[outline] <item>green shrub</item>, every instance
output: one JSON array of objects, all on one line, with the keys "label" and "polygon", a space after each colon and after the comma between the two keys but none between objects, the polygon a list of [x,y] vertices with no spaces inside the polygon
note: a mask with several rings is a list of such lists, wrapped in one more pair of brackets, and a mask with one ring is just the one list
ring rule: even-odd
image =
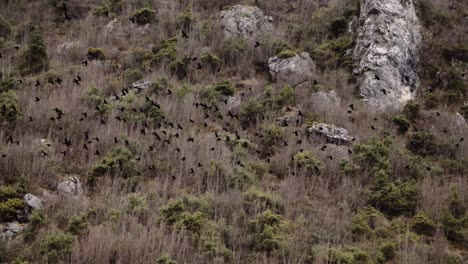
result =
[{"label": "green shrub", "polygon": [[71,234],[75,235],[79,235],[86,231],[86,230],[88,226],[87,216],[85,215],[77,215],[79,216],[75,216],[70,219],[68,224],[67,231]]},{"label": "green shrub", "polygon": [[244,121],[255,119],[264,113],[264,108],[262,104],[257,100],[253,99],[251,99],[241,105],[240,116]]},{"label": "green shrub", "polygon": [[416,233],[421,235],[432,236],[434,235],[436,228],[435,222],[431,219],[425,214],[423,213],[419,213],[412,219],[411,224],[412,230]]},{"label": "green shrub", "polygon": [[87,56],[89,60],[106,60],[106,56],[103,50],[103,49],[98,48],[94,48],[90,47],[92,48],[88,48],[87,52]]},{"label": "green shrub", "polygon": [[161,208],[160,211],[165,221],[169,225],[177,227],[175,228],[186,230],[197,236],[199,236],[205,222],[205,218],[202,212],[196,211],[192,213],[188,212],[189,209],[182,199],[176,199],[164,207]]},{"label": "green shrub", "polygon": [[229,187],[241,190],[244,190],[248,188],[257,182],[257,177],[250,167],[235,167],[234,172],[230,175],[228,177],[228,183]]},{"label": "green shrub", "polygon": [[177,59],[177,55],[176,44],[178,40],[176,36],[165,40],[162,40],[159,44],[152,49],[152,53],[154,54],[153,60],[155,63],[159,63],[163,61],[172,62],[176,60]]},{"label": "green shrub", "polygon": [[398,128],[399,133],[403,134],[407,132],[411,126],[409,121],[406,116],[402,115],[398,115],[394,117],[392,121]]},{"label": "green shrub", "polygon": [[193,23],[193,17],[192,12],[190,8],[188,8],[178,15],[176,21],[178,28],[182,29],[186,31],[190,31],[192,23]]},{"label": "green shrub", "polygon": [[1,93],[0,94],[0,116],[2,120],[3,121],[10,122],[14,122],[21,118],[21,114],[22,116],[18,98],[15,91],[11,90],[9,90],[9,91]]},{"label": "green shrub", "polygon": [[28,218],[29,222],[29,223],[24,232],[24,237],[26,241],[32,241],[35,237],[40,228],[46,224],[47,220],[45,216],[44,216],[42,212],[35,210],[34,210]]},{"label": "green shrub", "polygon": [[17,82],[14,78],[10,76],[11,77],[7,77],[1,80],[0,81],[0,93],[6,92],[10,90],[15,90],[17,87]]},{"label": "green shrub", "polygon": [[44,237],[40,244],[40,252],[43,256],[46,263],[61,263],[60,261],[70,255],[72,251],[72,246],[74,242],[75,238],[73,235],[60,232],[59,230],[55,232],[51,233]]},{"label": "green shrub", "polygon": [[456,218],[458,219],[462,219],[465,215],[466,211],[466,207],[465,207],[464,203],[459,196],[458,192],[454,191],[453,191],[450,199],[449,206],[449,210],[452,215]]},{"label": "green shrub", "polygon": [[156,80],[152,83],[151,87],[154,93],[158,93],[164,91],[165,91],[170,88],[169,81],[165,78],[164,77]]},{"label": "green shrub", "polygon": [[[448,102],[456,102],[463,98],[465,95],[466,91],[465,87],[465,83],[462,76],[463,71],[458,67],[454,65],[450,70],[449,75],[450,73],[450,75],[447,86],[447,90],[453,92],[454,92],[455,96],[454,100]],[[457,98],[456,96],[457,94],[458,96]]]},{"label": "green shrub", "polygon": [[390,171],[390,166],[389,155],[391,144],[391,142],[387,140],[382,141],[375,138],[366,144],[359,144],[355,146],[355,150],[356,158],[362,165],[370,168],[374,172],[378,172],[379,170]]},{"label": "green shrub", "polygon": [[466,219],[458,219],[453,216],[447,209],[442,215],[442,228],[444,232],[447,239],[453,242],[462,243],[464,240],[464,227]]},{"label": "green shrub", "polygon": [[212,73],[216,73],[220,69],[222,62],[218,55],[215,54],[211,52],[207,52],[202,55],[201,59],[204,65],[207,65]]},{"label": "green shrub", "polygon": [[232,84],[227,81],[221,81],[214,86],[214,90],[221,94],[222,95],[227,97],[229,96],[233,96],[235,91],[233,86],[232,85]]},{"label": "green shrub", "polygon": [[331,22],[329,29],[330,33],[335,36],[338,36],[343,34],[346,33],[346,32],[348,28],[348,22],[347,18],[343,17],[338,17]]},{"label": "green shrub", "polygon": [[143,79],[143,74],[140,70],[136,69],[128,69],[124,71],[124,79],[125,85],[129,85],[133,83],[142,79]]},{"label": "green shrub", "polygon": [[19,198],[21,198],[21,194],[19,193],[17,189],[9,186],[3,186],[5,187],[0,187],[0,202],[4,202],[10,199]]},{"label": "green shrub", "polygon": [[119,14],[121,13],[123,7],[122,6],[122,1],[120,0],[107,0],[102,4],[95,7],[94,14],[95,16],[110,17],[115,17]]},{"label": "green shrub", "polygon": [[406,215],[411,215],[415,210],[417,203],[418,190],[415,181],[411,180],[404,181],[398,180],[390,180],[388,175],[383,171],[374,174],[374,185],[371,189],[371,192],[369,196],[369,203],[379,210],[391,216]]},{"label": "green shrub", "polygon": [[312,50],[311,55],[319,64],[323,68],[329,66],[335,67],[337,65],[349,66],[352,62],[352,54],[346,54],[346,51],[351,48],[354,44],[353,40],[350,36],[343,35],[341,37],[327,41]]},{"label": "green shrub", "polygon": [[111,109],[111,105],[107,103],[106,102],[106,98],[104,94],[98,89],[94,83],[93,83],[86,92],[83,99],[87,104],[90,107],[94,110],[96,110],[98,113],[103,114],[107,113]]},{"label": "green shrub", "polygon": [[24,53],[22,54],[22,58],[19,64],[19,69],[22,74],[34,74],[45,70],[48,66],[47,48],[42,36],[39,32],[34,31],[30,33],[29,38],[28,46]]},{"label": "green shrub", "polygon": [[442,53],[444,57],[447,61],[451,61],[454,59],[456,59],[466,63],[467,61],[468,63],[468,46],[466,45],[461,45],[463,46],[459,46],[443,48]]},{"label": "green shrub", "polygon": [[341,160],[340,163],[340,169],[344,174],[352,176],[357,175],[361,169],[361,167],[347,160]]},{"label": "green shrub", "polygon": [[276,213],[282,213],[284,210],[284,205],[282,199],[276,194],[268,192],[263,192],[256,187],[252,187],[247,190],[243,194],[244,205],[248,212],[254,212],[263,211],[269,209]]},{"label": "green shrub", "polygon": [[262,252],[271,252],[275,250],[280,248],[284,242],[285,233],[287,229],[287,223],[281,215],[276,214],[269,210],[257,215],[256,217],[249,222],[248,226],[251,233],[251,246],[254,250]]},{"label": "green shrub", "polygon": [[106,174],[110,174],[114,176],[118,174],[128,177],[135,171],[136,161],[132,152],[126,148],[122,146],[118,146],[108,153],[96,164],[90,169],[89,175],[92,177],[97,177],[102,176]]},{"label": "green shrub", "polygon": [[12,32],[11,27],[11,26],[1,15],[0,18],[0,38],[4,38],[8,37],[11,33]]},{"label": "green shrub", "polygon": [[[155,105],[150,101],[145,101],[145,102],[141,108],[143,112],[144,118],[144,120],[148,121],[148,123],[152,125],[156,125],[160,123],[161,121],[165,119],[165,115],[162,109],[159,107]],[[137,120],[140,118],[136,118]]]},{"label": "green shrub", "polygon": [[420,107],[419,103],[417,103],[411,100],[412,101],[408,101],[404,107],[403,112],[404,116],[410,121],[414,121],[419,117]]},{"label": "green shrub", "polygon": [[280,51],[276,56],[281,59],[286,59],[290,58],[295,57],[297,53],[295,51],[288,49],[284,49]]},{"label": "green shrub", "polygon": [[175,75],[179,80],[181,80],[187,77],[188,71],[188,65],[189,61],[186,59],[176,59],[169,64],[169,67],[171,74]]},{"label": "green shrub", "polygon": [[229,38],[231,39],[227,39],[222,43],[221,48],[222,49],[218,51],[223,61],[228,63],[231,64],[235,64],[239,59],[240,58],[245,55],[248,46],[244,39],[240,38]]},{"label": "green shrub", "polygon": [[277,146],[284,141],[285,137],[285,133],[283,129],[277,125],[276,124],[272,124],[266,128],[264,135],[261,140],[262,144],[266,150],[270,152]]},{"label": "green shrub", "polygon": [[467,120],[468,120],[468,104],[464,104],[461,108],[460,111],[462,116]]},{"label": "green shrub", "polygon": [[222,100],[228,99],[226,98],[233,95],[235,91],[233,86],[227,81],[221,81],[218,83],[204,88],[200,93],[200,97],[204,100],[208,102],[213,105],[216,105]]},{"label": "green shrub", "polygon": [[376,225],[377,220],[385,218],[382,214],[373,207],[367,206],[356,213],[353,217],[351,222],[350,229],[353,234],[358,236],[365,235],[373,235],[374,231],[377,226]]},{"label": "green shrub", "polygon": [[273,110],[278,110],[280,109],[288,104],[294,104],[295,97],[294,96],[294,90],[292,87],[288,86],[284,86],[274,98],[273,100],[274,102]]},{"label": "green shrub", "polygon": [[144,195],[132,194],[128,196],[129,200],[129,210],[132,214],[142,216],[147,214],[148,210],[148,204],[147,197]]},{"label": "green shrub", "polygon": [[299,152],[293,156],[293,160],[291,160],[291,164],[296,164],[299,168],[300,170],[304,170],[308,175],[319,174],[320,172],[320,168],[321,164],[319,160],[315,159],[315,158],[311,152],[307,151],[302,151],[304,152]]},{"label": "green shrub", "polygon": [[385,242],[380,245],[379,250],[382,254],[384,258],[385,261],[389,261],[394,259],[396,257],[397,245],[393,242],[392,242],[389,241]]},{"label": "green shrub", "polygon": [[437,143],[434,135],[426,132],[417,132],[412,135],[408,142],[407,147],[410,151],[417,155],[424,156],[435,155],[439,153],[439,147]]},{"label": "green shrub", "polygon": [[429,93],[426,97],[424,103],[425,109],[433,109],[437,107],[440,104],[441,100],[441,99],[439,95],[434,93]]},{"label": "green shrub", "polygon": [[156,11],[152,9],[148,8],[143,8],[138,10],[137,10],[133,16],[132,15],[132,20],[136,23],[140,25],[144,25],[153,23],[154,21],[155,23],[155,17]]},{"label": "green shrub", "polygon": [[17,215],[21,213],[23,210],[25,205],[23,200],[18,198],[12,198],[0,203],[0,222],[3,221],[11,221],[15,219]]},{"label": "green shrub", "polygon": [[370,259],[370,258],[369,254],[364,251],[360,250],[361,249],[354,248],[336,249],[334,248],[329,250],[329,255],[328,259],[330,264],[364,264],[369,263]]},{"label": "green shrub", "polygon": [[169,257],[167,255],[163,255],[156,260],[156,264],[177,264],[177,262],[173,260]]}]

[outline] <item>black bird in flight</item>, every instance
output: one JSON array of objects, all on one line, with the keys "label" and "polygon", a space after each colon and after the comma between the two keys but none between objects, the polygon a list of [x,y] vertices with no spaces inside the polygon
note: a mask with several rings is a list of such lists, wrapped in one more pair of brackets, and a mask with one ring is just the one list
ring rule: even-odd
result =
[{"label": "black bird in flight", "polygon": [[94,155],[99,156],[100,156],[100,153],[97,149],[94,154]]},{"label": "black bird in flight", "polygon": [[182,36],[187,39],[189,38],[189,37],[185,31],[183,30],[181,30]]},{"label": "black bird in flight", "polygon": [[253,47],[257,48],[261,46],[259,42],[257,40],[255,43],[255,46]]},{"label": "black bird in flight", "polygon": [[35,98],[35,102],[39,102],[40,100],[40,98],[36,97]]}]

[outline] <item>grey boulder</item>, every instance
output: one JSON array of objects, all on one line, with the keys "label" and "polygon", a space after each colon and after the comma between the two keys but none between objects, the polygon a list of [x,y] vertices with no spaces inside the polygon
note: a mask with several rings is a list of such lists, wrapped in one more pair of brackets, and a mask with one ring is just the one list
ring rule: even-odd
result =
[{"label": "grey boulder", "polygon": [[273,27],[272,23],[273,19],[271,16],[266,16],[258,7],[252,6],[236,5],[227,10],[221,12],[220,16],[221,18],[221,26],[224,32],[225,36],[230,37],[238,37],[246,39],[253,39],[260,35],[269,33],[273,31]]},{"label": "grey boulder", "polygon": [[308,52],[303,52],[289,58],[281,58],[277,56],[273,57],[268,60],[268,65],[270,74],[275,82],[286,84],[290,85],[294,87],[300,84],[314,80],[316,77],[316,66],[310,56]]},{"label": "grey boulder", "polygon": [[355,137],[350,134],[347,129],[335,126],[336,125],[321,123],[316,123],[311,127],[309,129],[309,133],[323,137],[330,143],[340,145],[349,143],[355,140]]}]

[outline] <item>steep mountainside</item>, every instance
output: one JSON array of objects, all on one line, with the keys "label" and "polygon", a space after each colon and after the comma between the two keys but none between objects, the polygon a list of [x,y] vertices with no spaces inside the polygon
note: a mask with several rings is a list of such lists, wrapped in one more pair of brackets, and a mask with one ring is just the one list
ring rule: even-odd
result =
[{"label": "steep mountainside", "polygon": [[203,263],[430,264],[468,264],[468,99],[468,1],[459,0],[44,0],[2,0],[0,6],[0,263],[155,263],[160,264]]}]

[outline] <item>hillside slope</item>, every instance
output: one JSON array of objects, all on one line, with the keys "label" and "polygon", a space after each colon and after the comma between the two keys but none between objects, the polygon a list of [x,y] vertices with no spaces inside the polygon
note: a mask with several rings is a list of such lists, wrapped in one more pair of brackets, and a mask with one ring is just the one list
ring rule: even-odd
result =
[{"label": "hillside slope", "polygon": [[468,106],[467,99],[468,31],[468,2],[460,0],[291,0],[8,0],[0,2],[0,263],[315,263],[319,264],[402,263],[468,263]]}]

